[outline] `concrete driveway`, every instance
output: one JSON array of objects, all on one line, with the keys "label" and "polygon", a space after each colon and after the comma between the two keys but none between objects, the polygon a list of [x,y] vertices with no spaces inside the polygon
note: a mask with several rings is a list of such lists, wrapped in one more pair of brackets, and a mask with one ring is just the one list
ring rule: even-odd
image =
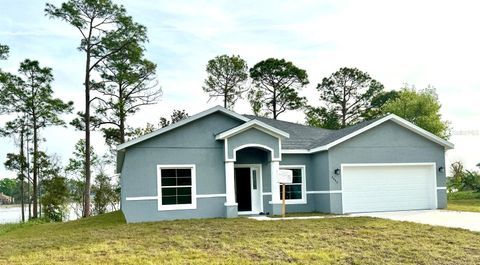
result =
[{"label": "concrete driveway", "polygon": [[406,221],[424,224],[456,228],[460,228],[480,232],[480,213],[440,210],[421,210],[417,211],[407,211],[385,212],[351,214],[350,216],[363,216],[383,218],[393,220],[402,221]]}]

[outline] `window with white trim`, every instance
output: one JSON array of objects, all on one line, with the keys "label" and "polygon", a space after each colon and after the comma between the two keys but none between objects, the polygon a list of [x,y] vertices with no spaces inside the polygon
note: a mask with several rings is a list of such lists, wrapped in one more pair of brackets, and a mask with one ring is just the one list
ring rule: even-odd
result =
[{"label": "window with white trim", "polygon": [[157,174],[159,197],[159,201],[158,210],[171,210],[194,209],[196,208],[195,171],[195,165],[159,165]]},{"label": "window with white trim", "polygon": [[[305,167],[304,165],[294,166],[288,166],[280,166],[281,169],[288,170],[292,170],[293,175],[293,179],[291,184],[285,184],[285,197],[286,203],[292,204],[301,203],[306,203],[306,192]],[[282,200],[283,192],[281,184],[280,187],[280,200]]]}]

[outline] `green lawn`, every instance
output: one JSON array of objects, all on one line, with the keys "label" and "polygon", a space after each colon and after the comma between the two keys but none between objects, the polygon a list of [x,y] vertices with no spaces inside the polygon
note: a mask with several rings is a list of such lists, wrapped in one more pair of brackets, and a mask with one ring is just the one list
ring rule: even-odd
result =
[{"label": "green lawn", "polygon": [[187,220],[137,224],[125,224],[123,216],[120,211],[74,222],[10,226],[8,230],[0,234],[0,264],[263,264],[285,264],[289,263],[312,264],[437,264],[475,264],[480,262],[480,234],[458,229],[454,229],[371,218],[352,218],[348,217],[307,220],[272,221],[257,221],[244,218]]},{"label": "green lawn", "polygon": [[479,212],[480,212],[480,192],[464,191],[460,192],[450,193],[448,195],[448,210],[462,211]]}]

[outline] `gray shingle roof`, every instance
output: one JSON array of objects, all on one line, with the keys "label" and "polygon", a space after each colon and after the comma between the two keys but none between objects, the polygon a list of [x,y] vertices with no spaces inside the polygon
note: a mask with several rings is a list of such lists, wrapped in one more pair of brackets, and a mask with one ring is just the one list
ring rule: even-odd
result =
[{"label": "gray shingle roof", "polygon": [[332,130],[307,126],[305,125],[289,122],[250,115],[242,115],[250,119],[255,119],[286,132],[290,134],[290,138],[282,140],[282,149],[309,149],[328,144],[337,140],[362,128],[365,127],[381,118],[379,118],[367,121],[348,127],[338,130]]}]

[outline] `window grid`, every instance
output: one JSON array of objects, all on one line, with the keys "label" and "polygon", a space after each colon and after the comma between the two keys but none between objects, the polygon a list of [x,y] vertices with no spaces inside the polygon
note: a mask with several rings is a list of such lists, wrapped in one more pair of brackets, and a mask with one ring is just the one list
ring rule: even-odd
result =
[{"label": "window grid", "polygon": [[[294,166],[296,167],[290,167],[284,166],[286,167],[281,167],[282,169],[291,170],[292,170],[293,175],[292,184],[286,184],[285,187],[285,200],[288,201],[295,202],[304,201],[305,199],[306,194],[304,194],[304,187],[305,183],[303,183],[304,178],[303,174],[305,174],[303,165],[302,167]],[[282,199],[283,195],[283,190],[280,184],[280,200]]]},{"label": "window grid", "polygon": [[189,168],[161,168],[161,179],[162,205],[187,205],[192,204],[192,170]]}]

